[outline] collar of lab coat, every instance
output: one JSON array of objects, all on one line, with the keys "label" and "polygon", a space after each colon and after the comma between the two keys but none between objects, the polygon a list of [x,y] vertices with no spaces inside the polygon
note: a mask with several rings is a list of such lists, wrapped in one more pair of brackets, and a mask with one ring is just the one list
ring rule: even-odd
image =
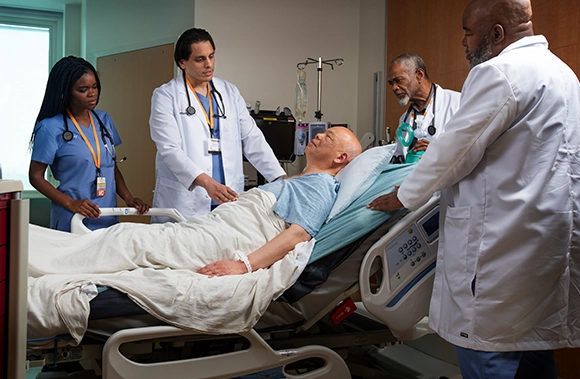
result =
[{"label": "collar of lab coat", "polygon": [[527,47],[532,45],[536,45],[541,46],[548,49],[548,42],[546,38],[542,35],[536,35],[532,36],[524,37],[506,47],[499,55],[501,55],[510,51],[523,47]]},{"label": "collar of lab coat", "polygon": [[[184,95],[185,97],[185,86],[183,74],[181,71],[178,76],[175,78],[178,83],[178,89],[179,93]],[[218,78],[214,77],[212,79],[214,87],[221,93],[225,90],[225,86],[222,80]]]},{"label": "collar of lab coat", "polygon": [[441,87],[437,84],[435,84],[435,89],[436,95],[435,93],[436,98],[435,105],[435,113],[439,112],[443,106],[444,101],[443,100],[443,88]]},{"label": "collar of lab coat", "polygon": [[[221,93],[223,97],[223,100],[227,110],[231,105],[227,103],[228,97],[223,95],[226,92],[226,88],[223,80],[213,77],[213,84],[217,91]],[[175,79],[179,96],[183,96],[185,100],[187,97],[184,79],[182,71]],[[203,114],[204,110],[199,102],[194,95],[190,94],[190,105],[194,107],[197,113],[201,115]],[[207,121],[202,115],[200,118],[201,122],[207,126]],[[230,121],[223,119],[219,121],[222,125]],[[217,100],[219,101],[219,97]]]}]

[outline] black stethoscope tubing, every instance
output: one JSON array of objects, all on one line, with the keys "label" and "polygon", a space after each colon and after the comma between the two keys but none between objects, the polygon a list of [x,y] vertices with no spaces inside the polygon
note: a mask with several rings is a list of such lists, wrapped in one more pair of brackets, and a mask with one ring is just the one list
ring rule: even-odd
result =
[{"label": "black stethoscope tubing", "polygon": [[[104,125],[104,124],[100,118],[94,110],[89,111],[95,116],[98,121],[100,127],[101,135],[102,140],[104,145],[106,145],[106,137],[110,140],[112,145],[114,146],[114,143],[112,137]],[[67,120],[67,116],[63,112],[63,119],[64,125],[66,130],[62,133],[62,137],[67,143],[73,139],[73,133],[70,131]]]},{"label": "black stethoscope tubing", "polygon": [[[100,118],[94,110],[91,110],[91,112],[95,117],[98,121],[101,133],[101,138],[104,146],[106,147],[114,161],[116,161],[116,155],[114,152],[115,147],[112,137],[104,125],[104,124]],[[62,133],[62,137],[67,143],[73,139],[73,133],[69,129],[67,117],[63,112],[63,119],[66,130]],[[113,150],[112,154],[107,147],[106,137],[110,140]],[[120,161],[123,161],[127,158],[124,158]]]},{"label": "black stethoscope tubing", "polygon": [[[432,87],[433,93],[433,112],[432,110],[433,115],[433,119],[431,124],[428,128],[428,133],[432,136],[436,133],[435,120],[436,95],[436,87],[433,83]],[[413,110],[413,104],[411,104],[408,109],[403,122],[407,122],[411,112]]]},{"label": "black stethoscope tubing", "polygon": [[[216,100],[216,104],[218,109],[218,114],[214,114],[213,117],[221,118],[226,119],[225,109],[225,105],[223,101],[223,98],[221,94],[215,87],[212,80],[210,82],[210,90],[212,97]],[[189,93],[188,88],[185,71],[183,71],[183,77],[186,95],[187,96],[188,106],[184,112],[188,115],[194,115],[196,112],[195,108],[191,105],[191,101]],[[215,96],[216,92],[218,96],[221,103],[221,107]]]}]

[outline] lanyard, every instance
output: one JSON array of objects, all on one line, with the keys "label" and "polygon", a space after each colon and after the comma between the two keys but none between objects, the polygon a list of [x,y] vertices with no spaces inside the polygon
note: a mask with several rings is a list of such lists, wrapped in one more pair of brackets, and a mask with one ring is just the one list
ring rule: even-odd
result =
[{"label": "lanyard", "polygon": [[186,76],[186,80],[189,87],[195,96],[198,101],[198,102],[204,113],[205,117],[206,120],[209,127],[211,136],[213,137],[214,122],[213,115],[213,99],[211,95],[211,89],[209,83],[206,83],[207,87],[207,91],[209,102],[209,108],[211,117],[209,116],[208,115],[206,111],[198,97],[197,93],[191,84],[187,77]]},{"label": "lanyard", "polygon": [[[436,87],[433,83],[432,88],[433,94],[428,104],[423,113],[423,117],[424,119],[430,107],[433,106],[433,119],[430,127],[429,134],[434,135],[436,130],[435,127],[435,109],[436,91]],[[415,130],[415,115],[416,111],[412,103],[409,107],[405,117],[405,121],[408,120],[410,114],[411,116],[411,124]],[[413,111],[412,116],[411,111]],[[433,133],[430,132],[433,131]]]},{"label": "lanyard", "polygon": [[90,112],[87,112],[89,116],[93,131],[97,150],[97,155],[92,146],[86,137],[72,113],[67,109],[67,113],[69,117],[72,121],[78,131],[91,152],[97,171],[98,176],[100,176],[100,169],[101,161],[100,146],[96,130],[93,119]]},{"label": "lanyard", "polygon": [[[425,109],[423,113],[423,118],[424,120],[426,116],[429,109],[433,102],[433,98],[432,97],[429,103]],[[417,110],[413,108],[413,112],[411,116],[411,125],[415,125],[416,114]]]}]

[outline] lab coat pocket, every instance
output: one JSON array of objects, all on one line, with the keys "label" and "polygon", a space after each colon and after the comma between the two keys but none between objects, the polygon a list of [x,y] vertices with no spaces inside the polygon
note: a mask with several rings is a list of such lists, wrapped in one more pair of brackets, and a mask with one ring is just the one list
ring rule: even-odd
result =
[{"label": "lab coat pocket", "polygon": [[184,187],[181,183],[164,178],[157,177],[155,191],[153,202],[153,206],[157,208],[176,208],[181,212],[184,217],[189,218],[193,213],[195,205],[194,202],[194,195]]},{"label": "lab coat pocket", "polygon": [[469,239],[469,232],[471,221],[471,207],[467,206],[465,207],[448,208],[444,222],[444,232],[443,251],[444,251],[443,260],[444,271],[446,279],[450,285],[459,285],[465,282],[468,273],[467,266],[467,251]]}]

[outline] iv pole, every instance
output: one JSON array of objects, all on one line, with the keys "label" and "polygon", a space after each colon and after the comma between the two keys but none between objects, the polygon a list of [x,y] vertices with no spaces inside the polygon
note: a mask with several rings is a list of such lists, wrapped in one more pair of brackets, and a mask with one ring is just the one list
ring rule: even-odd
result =
[{"label": "iv pole", "polygon": [[330,66],[333,71],[334,67],[333,64],[336,64],[338,66],[342,65],[345,62],[342,58],[323,60],[320,56],[317,60],[312,58],[308,58],[303,62],[298,63],[296,67],[300,70],[304,70],[307,65],[314,63],[318,63],[318,67],[317,69],[318,75],[317,98],[317,109],[315,112],[315,117],[317,121],[321,121],[323,115],[321,111],[322,87],[322,65],[325,64]]}]

